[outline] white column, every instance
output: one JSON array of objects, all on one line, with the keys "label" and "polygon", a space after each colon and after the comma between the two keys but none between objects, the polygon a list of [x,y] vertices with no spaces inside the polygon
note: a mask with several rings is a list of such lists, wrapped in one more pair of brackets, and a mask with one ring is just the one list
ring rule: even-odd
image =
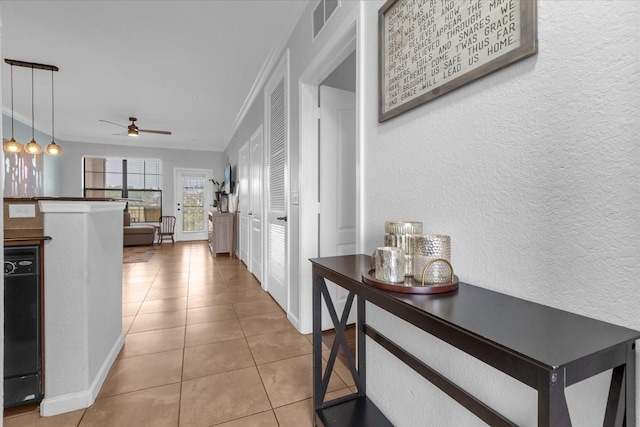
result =
[{"label": "white column", "polygon": [[45,397],[40,406],[41,415],[48,416],[88,407],[93,403],[111,366],[124,343],[124,334],[122,330],[122,278],[123,216],[124,202],[41,200],[39,204],[44,216],[44,234],[53,238],[44,244],[44,355]]}]

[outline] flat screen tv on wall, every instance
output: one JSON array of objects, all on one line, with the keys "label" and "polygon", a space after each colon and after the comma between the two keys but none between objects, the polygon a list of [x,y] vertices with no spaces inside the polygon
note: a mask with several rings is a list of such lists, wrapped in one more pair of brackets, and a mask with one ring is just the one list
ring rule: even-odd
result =
[{"label": "flat screen tv on wall", "polygon": [[234,184],[232,180],[232,168],[230,163],[228,163],[225,168],[224,172],[224,176],[225,188],[228,193],[231,194],[234,192]]}]

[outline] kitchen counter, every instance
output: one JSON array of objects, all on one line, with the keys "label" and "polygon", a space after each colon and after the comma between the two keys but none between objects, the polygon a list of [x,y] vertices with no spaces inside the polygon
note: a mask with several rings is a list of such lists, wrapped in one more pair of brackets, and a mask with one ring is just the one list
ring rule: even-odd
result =
[{"label": "kitchen counter", "polygon": [[4,237],[4,245],[7,246],[21,245],[38,244],[47,240],[51,240],[51,237],[43,234],[42,230],[5,230]]}]

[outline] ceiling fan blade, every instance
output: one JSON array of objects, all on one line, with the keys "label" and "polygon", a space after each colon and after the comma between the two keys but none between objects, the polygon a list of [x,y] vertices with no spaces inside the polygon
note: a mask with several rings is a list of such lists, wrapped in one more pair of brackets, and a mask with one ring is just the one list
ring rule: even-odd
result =
[{"label": "ceiling fan blade", "polygon": [[152,130],[138,129],[138,132],[152,133],[156,134],[171,135],[173,134],[169,131],[166,131]]},{"label": "ceiling fan blade", "polygon": [[112,122],[107,120],[99,119],[99,121],[108,123],[119,126],[125,128],[126,128],[126,126],[116,123]]}]

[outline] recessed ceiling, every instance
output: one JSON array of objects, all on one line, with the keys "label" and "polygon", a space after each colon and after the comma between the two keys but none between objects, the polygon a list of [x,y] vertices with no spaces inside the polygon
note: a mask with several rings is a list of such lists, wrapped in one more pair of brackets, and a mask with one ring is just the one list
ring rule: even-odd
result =
[{"label": "recessed ceiling", "polygon": [[[55,137],[63,141],[220,151],[227,147],[235,130],[236,120],[262,69],[277,53],[308,1],[299,0],[216,0],[212,1],[2,1],[0,7],[2,22],[2,54],[4,58],[55,65],[60,69],[55,75]],[[51,134],[51,71],[35,70],[35,128]],[[14,110],[16,119],[31,126],[31,69],[14,67]],[[169,130],[173,135],[142,134],[137,138],[126,137],[126,130],[102,120],[128,125],[129,116],[137,117],[140,129]],[[10,114],[10,66],[2,62],[3,111]]]}]

